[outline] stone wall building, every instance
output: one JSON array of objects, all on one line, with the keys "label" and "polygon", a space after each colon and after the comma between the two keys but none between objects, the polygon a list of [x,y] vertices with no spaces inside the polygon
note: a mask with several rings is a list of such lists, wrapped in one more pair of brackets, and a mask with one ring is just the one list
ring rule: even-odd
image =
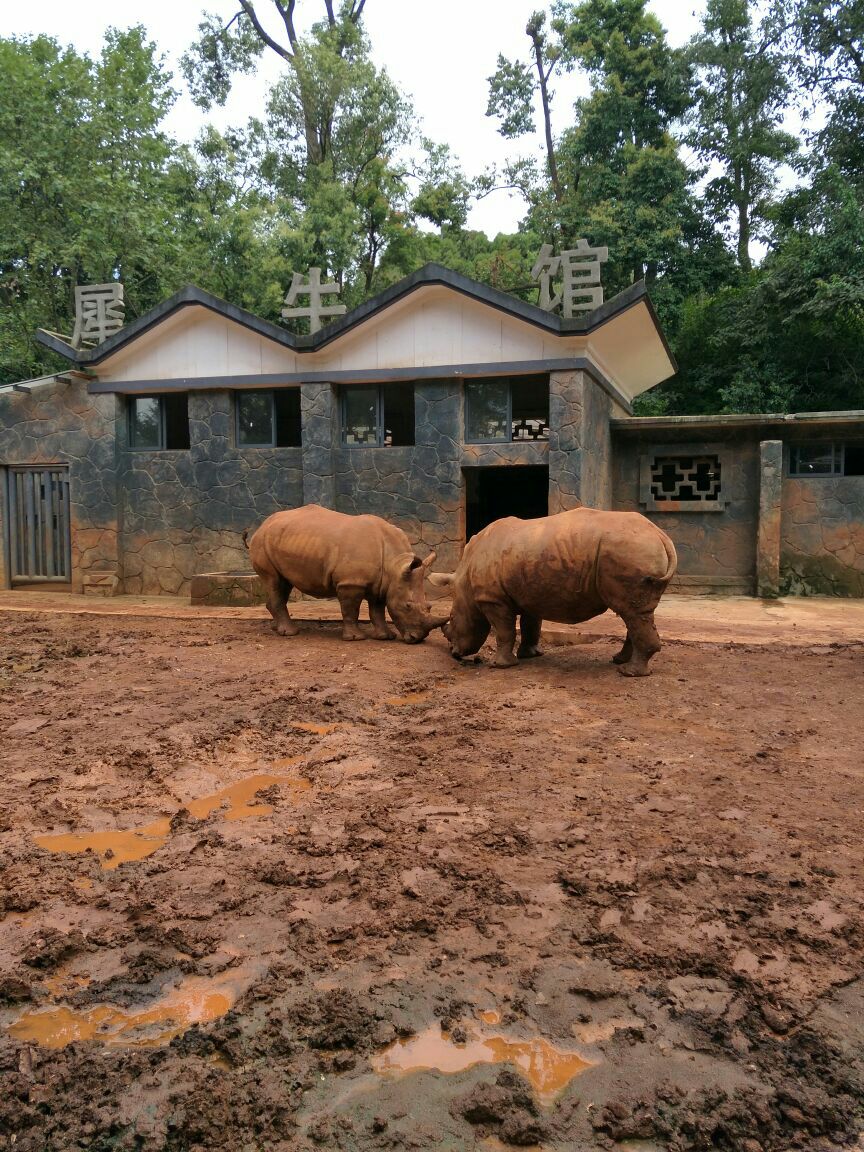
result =
[{"label": "stone wall building", "polygon": [[77,350],[44,331],[37,338],[71,361],[67,373],[0,389],[0,519],[2,523],[2,583],[7,587],[47,585],[102,592],[185,593],[196,574],[248,569],[240,534],[278,509],[314,502],[348,512],[374,512],[402,526],[422,554],[435,548],[440,571],[454,567],[468,537],[501,515],[535,516],[581,505],[640,510],[667,529],[679,548],[681,590],[775,594],[784,591],[864,596],[864,413],[642,419],[632,417],[632,399],[674,373],[675,364],[641,283],[579,319],[567,320],[431,264],[314,334],[300,337],[191,287],[90,349]]}]

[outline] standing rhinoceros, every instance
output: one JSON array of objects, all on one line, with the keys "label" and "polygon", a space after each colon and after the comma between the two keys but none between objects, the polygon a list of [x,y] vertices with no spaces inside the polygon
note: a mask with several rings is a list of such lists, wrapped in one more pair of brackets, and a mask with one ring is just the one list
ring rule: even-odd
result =
[{"label": "standing rhinoceros", "polygon": [[298,634],[298,627],[288,614],[287,601],[293,587],[312,597],[338,597],[343,619],[343,640],[361,640],[367,635],[358,625],[359,608],[364,598],[368,601],[373,638],[385,640],[398,636],[385,619],[385,605],[406,643],[420,643],[433,628],[442,626],[446,618],[432,618],[425,595],[424,577],[436,554],[432,552],[424,561],[415,555],[405,532],[374,515],[347,515],[315,505],[274,513],[257,529],[248,545],[251,563],[267,588],[267,607],[273,619],[272,628],[284,637]]},{"label": "standing rhinoceros", "polygon": [[516,616],[520,616],[521,642],[516,656],[523,659],[541,655],[538,646],[543,618],[562,623],[579,623],[612,609],[627,625],[627,636],[621,651],[613,658],[621,673],[630,676],[648,675],[648,661],[661,647],[652,615],[677,566],[675,547],[667,535],[639,513],[602,511],[583,508],[533,520],[506,518],[492,523],[468,542],[456,574],[437,574],[433,583],[452,587],[453,603],[450,620],[443,630],[456,659],[477,652],[493,628],[497,645],[495,666],[515,665]]}]

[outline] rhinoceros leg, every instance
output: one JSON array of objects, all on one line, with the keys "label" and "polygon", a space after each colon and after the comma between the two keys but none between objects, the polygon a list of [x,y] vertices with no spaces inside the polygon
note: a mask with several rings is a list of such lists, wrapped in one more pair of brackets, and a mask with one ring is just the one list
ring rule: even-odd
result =
[{"label": "rhinoceros leg", "polygon": [[399,634],[397,630],[386,621],[385,612],[385,602],[368,599],[370,618],[372,625],[372,637],[379,640],[392,640],[398,638]]},{"label": "rhinoceros leg", "polygon": [[267,592],[266,605],[273,619],[272,628],[281,636],[293,636],[298,634],[299,629],[296,623],[291,619],[287,609],[287,602],[292,589],[292,584],[277,574],[264,580]]},{"label": "rhinoceros leg", "polygon": [[347,641],[364,640],[367,634],[360,628],[358,621],[360,606],[366,594],[365,588],[344,585],[337,587],[337,596],[341,610],[343,623],[342,638]]},{"label": "rhinoceros leg", "polygon": [[632,641],[628,632],[627,636],[622,647],[617,654],[612,657],[612,662],[617,665],[622,665],[630,662],[632,657],[633,649]]},{"label": "rhinoceros leg", "polygon": [[654,622],[653,611],[637,616],[622,616],[627,627],[628,639],[632,646],[632,655],[629,662],[618,664],[618,671],[623,675],[635,677],[649,675],[648,662],[662,648]]},{"label": "rhinoceros leg", "polygon": [[495,667],[509,667],[515,665],[517,661],[513,654],[516,637],[516,614],[503,605],[487,603],[477,603],[480,610],[490,623],[495,636],[497,648],[495,657],[491,665]]},{"label": "rhinoceros leg", "polygon": [[538,657],[542,655],[539,645],[541,632],[542,620],[538,617],[523,613],[520,618],[520,631],[521,639],[517,654],[517,659],[528,659]]}]

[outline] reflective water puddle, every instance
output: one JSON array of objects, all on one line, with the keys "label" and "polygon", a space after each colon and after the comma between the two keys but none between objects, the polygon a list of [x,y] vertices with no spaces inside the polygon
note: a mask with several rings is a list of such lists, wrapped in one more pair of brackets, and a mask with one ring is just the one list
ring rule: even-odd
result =
[{"label": "reflective water puddle", "polygon": [[[171,817],[164,817],[138,829],[44,835],[35,837],[35,844],[52,852],[76,854],[91,850],[99,856],[103,869],[114,870],[122,863],[144,859],[158,850],[166,841],[170,832]],[[257,816],[270,815],[274,806],[266,803],[251,803],[257,792],[275,785],[288,786],[293,795],[309,790],[312,784],[307,780],[289,775],[260,773],[234,783],[212,794],[184,801],[182,805],[195,819],[203,819],[218,810],[225,821],[237,821]],[[274,763],[272,767],[287,767],[301,758],[293,757]]]},{"label": "reflective water puddle", "polygon": [[558,1049],[542,1037],[524,1041],[497,1035],[485,1037],[472,1035],[465,1044],[457,1044],[436,1025],[411,1038],[397,1041],[373,1059],[373,1068],[380,1073],[405,1073],[422,1070],[436,1070],[446,1073],[457,1073],[478,1064],[509,1063],[515,1065],[531,1084],[541,1101],[548,1103],[591,1064],[575,1052]]},{"label": "reflective water puddle", "polygon": [[75,1009],[64,1005],[26,1012],[10,1026],[9,1032],[15,1039],[57,1049],[76,1041],[96,1039],[109,1046],[154,1047],[164,1045],[196,1023],[206,1023],[218,1019],[228,1011],[248,985],[254,972],[238,967],[211,977],[188,977],[148,1007],[137,1010],[125,1010],[109,1005],[97,1005],[84,1009]]}]

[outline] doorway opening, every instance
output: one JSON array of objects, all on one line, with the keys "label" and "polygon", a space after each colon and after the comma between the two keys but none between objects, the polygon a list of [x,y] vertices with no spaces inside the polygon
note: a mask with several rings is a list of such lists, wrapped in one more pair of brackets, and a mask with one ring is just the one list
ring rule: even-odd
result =
[{"label": "doorway opening", "polygon": [[546,516],[548,512],[549,471],[547,466],[512,465],[506,466],[464,468],[466,509],[466,541],[494,521],[509,516],[528,519]]}]

